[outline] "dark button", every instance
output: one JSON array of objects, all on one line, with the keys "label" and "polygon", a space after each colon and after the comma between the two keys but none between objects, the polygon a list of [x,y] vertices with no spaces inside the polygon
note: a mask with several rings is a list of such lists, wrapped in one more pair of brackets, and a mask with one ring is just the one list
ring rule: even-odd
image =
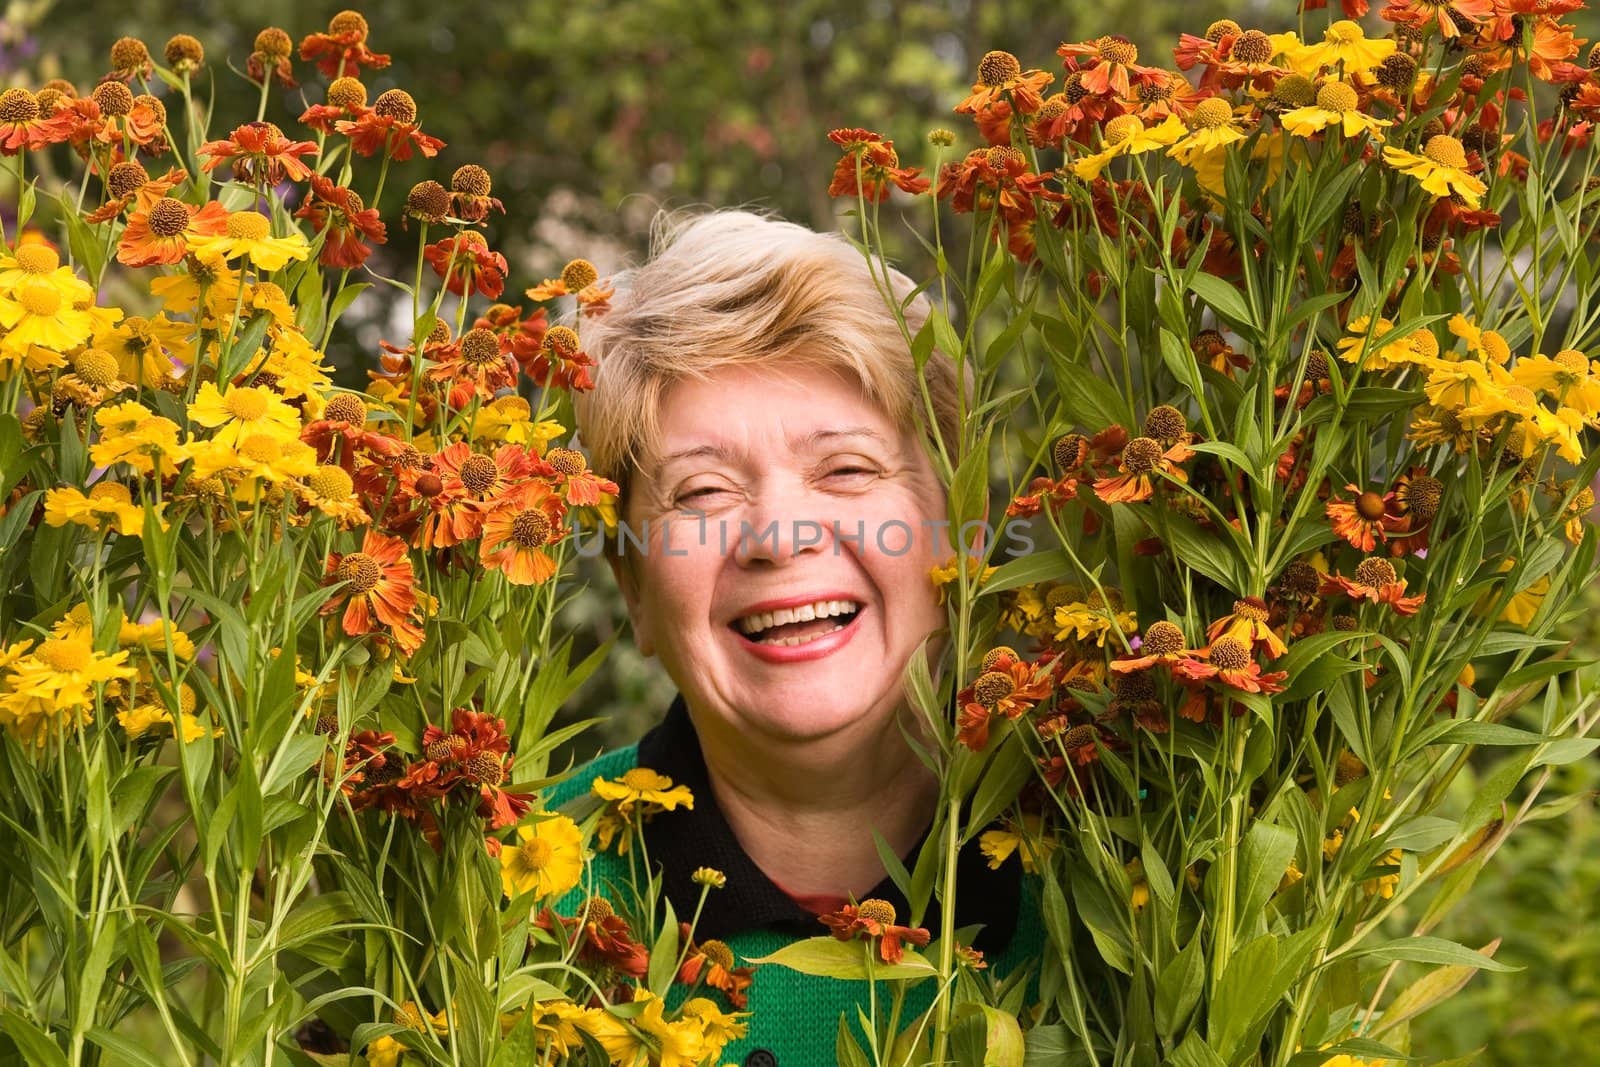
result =
[{"label": "dark button", "polygon": [[766,1048],[759,1048],[750,1052],[744,1059],[744,1067],[778,1067],[778,1060],[775,1054]]}]

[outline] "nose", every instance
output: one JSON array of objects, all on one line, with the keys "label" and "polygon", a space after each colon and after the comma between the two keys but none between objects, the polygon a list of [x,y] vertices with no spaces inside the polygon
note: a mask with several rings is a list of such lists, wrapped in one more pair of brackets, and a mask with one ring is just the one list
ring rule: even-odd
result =
[{"label": "nose", "polygon": [[735,558],[741,566],[785,565],[798,556],[822,552],[829,536],[829,524],[821,518],[809,494],[802,489],[774,487],[742,511],[737,519],[738,529],[729,532]]}]

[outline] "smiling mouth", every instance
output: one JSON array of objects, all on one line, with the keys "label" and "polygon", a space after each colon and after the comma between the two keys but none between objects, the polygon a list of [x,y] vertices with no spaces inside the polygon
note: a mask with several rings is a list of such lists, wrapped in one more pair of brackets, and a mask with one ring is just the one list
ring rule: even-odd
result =
[{"label": "smiling mouth", "polygon": [[825,600],[797,607],[757,613],[736,620],[729,625],[744,638],[756,644],[789,647],[806,644],[843,629],[855,619],[864,605],[850,600]]}]

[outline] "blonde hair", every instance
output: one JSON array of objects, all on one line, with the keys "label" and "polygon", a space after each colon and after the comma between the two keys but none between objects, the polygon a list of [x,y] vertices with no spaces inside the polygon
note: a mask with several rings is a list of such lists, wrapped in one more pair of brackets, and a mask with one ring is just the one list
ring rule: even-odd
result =
[{"label": "blonde hair", "polygon": [[[653,230],[653,254],[644,265],[617,275],[610,310],[580,324],[582,348],[597,361],[594,390],[574,395],[580,442],[595,470],[625,487],[631,473],[659,448],[659,409],[666,391],[679,380],[701,380],[719,368],[733,366],[811,367],[839,371],[859,381],[866,395],[903,430],[915,426],[924,410],[913,356],[880,289],[885,272],[912,336],[923,326],[931,307],[906,276],[879,263],[877,286],[865,256],[842,237],[745,211],[725,210],[693,215],[659,215]],[[953,455],[958,434],[957,368],[953,360],[936,349],[924,368],[937,431]]]}]

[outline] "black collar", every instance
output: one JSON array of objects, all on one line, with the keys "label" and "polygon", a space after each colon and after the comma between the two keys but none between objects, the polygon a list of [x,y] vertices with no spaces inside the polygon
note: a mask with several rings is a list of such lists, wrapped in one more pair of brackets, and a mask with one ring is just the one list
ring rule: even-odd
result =
[{"label": "black collar", "polygon": [[[812,936],[824,930],[817,917],[800,906],[762,871],[741,847],[714,798],[702,752],[683,697],[677,696],[663,721],[643,737],[638,746],[638,763],[688,787],[695,797],[694,809],[659,813],[645,826],[645,841],[651,861],[661,866],[665,893],[679,917],[692,916],[702,891],[691,879],[696,867],[713,867],[727,875],[727,887],[708,894],[696,930],[697,938],[722,938],[751,928],[768,928]],[[1021,865],[1009,862],[992,871],[974,840],[958,855],[956,927],[983,925],[974,946],[992,956],[1004,950],[1015,929],[1021,897]],[[903,921],[911,912],[905,897],[888,876],[864,897],[890,901]],[[941,918],[936,907],[930,908],[923,924],[937,937]],[[903,859],[910,870],[926,836]]]}]

